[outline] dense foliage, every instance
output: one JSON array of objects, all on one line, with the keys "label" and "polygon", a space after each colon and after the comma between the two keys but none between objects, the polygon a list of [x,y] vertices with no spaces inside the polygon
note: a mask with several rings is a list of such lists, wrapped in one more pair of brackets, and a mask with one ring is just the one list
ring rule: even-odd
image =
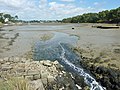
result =
[{"label": "dense foliage", "polygon": [[0,13],[0,22],[5,23],[5,19],[8,19],[8,21],[15,22],[17,20],[15,19],[19,19],[18,18],[17,14],[16,16],[12,16],[9,14]]},{"label": "dense foliage", "polygon": [[81,15],[80,15],[70,18],[63,19],[62,22],[69,23],[119,23],[120,21],[120,6],[119,8],[110,10],[106,10],[98,13],[89,13]]}]

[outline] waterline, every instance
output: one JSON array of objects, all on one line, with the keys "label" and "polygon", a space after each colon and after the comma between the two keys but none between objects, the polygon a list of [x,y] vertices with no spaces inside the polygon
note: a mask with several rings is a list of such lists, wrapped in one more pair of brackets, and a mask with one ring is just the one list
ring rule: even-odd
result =
[{"label": "waterline", "polygon": [[59,45],[61,46],[62,50],[62,52],[60,58],[68,65],[73,69],[74,69],[74,71],[78,72],[80,76],[83,76],[86,83],[87,84],[90,86],[90,90],[104,90],[106,89],[102,89],[104,88],[100,85],[99,84],[94,78],[87,73],[81,68],[77,67],[66,59],[65,56],[65,50],[62,46],[60,42]]}]

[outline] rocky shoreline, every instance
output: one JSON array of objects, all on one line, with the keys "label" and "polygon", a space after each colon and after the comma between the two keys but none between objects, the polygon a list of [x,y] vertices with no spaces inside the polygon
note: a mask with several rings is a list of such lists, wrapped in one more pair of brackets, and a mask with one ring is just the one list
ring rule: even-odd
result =
[{"label": "rocky shoreline", "polygon": [[[84,69],[85,68],[87,70],[95,77],[97,81],[101,83],[101,85],[107,89],[108,90],[120,90],[120,69],[118,65],[113,63],[114,60],[114,62],[119,61],[119,55],[118,48],[117,50],[117,54],[116,54],[116,52],[111,52],[113,53],[112,54],[106,55],[107,51],[105,51],[106,53],[105,54],[102,49],[102,52],[99,52],[99,51],[97,48],[94,52],[94,49],[92,49],[89,47],[86,48],[88,49],[83,48],[85,49],[78,47],[73,49],[75,50],[74,51],[80,56],[82,60],[81,59],[80,63]],[[114,53],[115,53],[116,56],[117,55],[118,54],[118,57],[112,57],[115,55],[112,55]]]},{"label": "rocky shoreline", "polygon": [[70,73],[65,71],[62,65],[60,65],[58,61],[53,61],[53,62],[48,60],[36,61],[31,60],[33,59],[29,59],[17,57],[10,57],[12,58],[5,57],[7,58],[0,59],[0,90],[6,88],[8,90],[14,90],[12,89],[19,90],[23,90],[23,89],[20,88],[24,88],[24,90],[78,90],[82,89],[83,90],[89,90],[87,86],[84,83],[84,82],[83,78],[79,77],[80,76],[72,77],[74,76]]}]

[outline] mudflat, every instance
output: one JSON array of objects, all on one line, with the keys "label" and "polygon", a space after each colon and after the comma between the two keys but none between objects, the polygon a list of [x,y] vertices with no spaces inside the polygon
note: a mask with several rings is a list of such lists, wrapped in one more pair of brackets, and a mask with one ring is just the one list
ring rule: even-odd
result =
[{"label": "mudflat", "polygon": [[[120,57],[120,29],[105,29],[91,28],[93,27],[91,26],[95,24],[74,24],[73,26],[75,29],[68,30],[64,30],[62,31],[71,35],[74,35],[79,37],[79,39],[76,45],[76,48],[78,48],[84,51],[80,52],[83,53],[84,58],[85,57],[95,58],[100,56],[98,55],[104,55],[105,59],[107,59],[108,57],[108,59],[112,58],[114,60],[110,60],[109,63],[107,61],[107,64],[112,64],[116,64],[116,68],[117,67],[120,69],[119,63],[120,65],[120,59],[119,61]],[[101,66],[102,65],[105,65],[103,66],[107,67],[106,63],[102,63],[103,62],[105,61],[101,61]]]},{"label": "mudflat", "polygon": [[[74,44],[74,46],[73,51],[79,55],[82,59],[80,62],[81,65],[83,65],[83,67],[87,69],[95,76],[97,81],[100,81],[103,86],[110,90],[111,90],[111,88],[116,90],[120,88],[119,86],[120,62],[120,28],[118,29],[103,29],[95,28],[91,27],[95,24],[57,24],[53,23],[51,24],[44,24],[32,25],[12,26],[3,27],[1,31],[0,32],[0,58],[11,57],[21,57],[32,58],[33,51],[32,50],[32,49],[36,42],[40,41],[38,40],[45,42],[50,40],[56,36],[55,33],[58,32],[57,36],[62,35],[58,33],[64,33],[70,35],[68,36],[73,36],[78,37],[76,44]],[[64,37],[61,39],[67,38],[69,37]],[[71,43],[75,43],[72,41],[71,41]],[[111,76],[112,78],[112,79],[110,78]],[[115,72],[115,76],[114,74]]]},{"label": "mudflat", "polygon": [[[91,27],[95,24],[41,24],[37,25],[31,25],[15,26],[11,26],[3,27],[1,31],[0,32],[0,57],[13,56],[21,56],[30,51],[32,47],[37,40],[42,40],[50,39],[54,36],[54,32],[61,32],[69,34],[69,35],[78,36],[79,38],[75,47],[83,49],[86,51],[88,51],[88,55],[87,52],[86,52],[84,56],[88,57],[92,55],[89,54],[91,54],[95,57],[96,57],[100,54],[106,54],[106,58],[111,58],[116,60],[110,60],[108,64],[116,64],[118,68],[120,68],[119,63],[120,65],[120,60],[119,62],[120,56],[120,29],[103,29],[93,28]],[[101,64],[105,66],[109,66],[103,63]],[[76,29],[71,29],[74,27]]]},{"label": "mudflat", "polygon": [[80,62],[82,66],[91,72],[95,77],[97,81],[101,82],[102,86],[106,87],[109,90],[119,90],[120,88],[119,81],[120,83],[120,29],[104,29],[92,28],[91,25],[93,24],[87,24],[82,27],[82,25],[76,24],[78,25],[74,25],[74,28],[76,29],[69,31],[71,30],[63,31],[71,35],[74,35],[79,37],[80,38],[77,43],[76,48],[75,46],[74,51],[83,59]]}]

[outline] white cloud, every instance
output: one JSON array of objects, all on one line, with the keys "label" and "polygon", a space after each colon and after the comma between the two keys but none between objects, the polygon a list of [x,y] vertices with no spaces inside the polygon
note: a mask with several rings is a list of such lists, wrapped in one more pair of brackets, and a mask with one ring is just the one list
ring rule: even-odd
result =
[{"label": "white cloud", "polygon": [[10,0],[12,1],[6,0],[0,0],[0,5],[12,8],[23,8],[21,7],[25,4],[23,3],[27,3],[27,1],[25,0]]},{"label": "white cloud", "polygon": [[69,2],[74,2],[76,0],[62,0],[60,1]]},{"label": "white cloud", "polygon": [[73,4],[62,4],[55,2],[51,2],[49,3],[50,7],[49,9],[50,9],[53,15],[56,15],[56,17],[61,18],[65,17],[69,17],[81,14],[89,12],[93,11],[92,12],[94,11],[94,8],[89,7],[85,8],[78,7]]},{"label": "white cloud", "polygon": [[105,1],[103,2],[94,2],[93,5],[97,7],[101,7],[105,5],[106,2]]},{"label": "white cloud", "polygon": [[31,0],[27,1],[29,0],[10,0],[12,1],[8,0],[0,0],[0,4],[1,8],[0,6],[0,12],[7,13],[9,13],[13,15],[17,15],[21,18],[19,19],[23,19],[28,18],[26,19],[33,17],[34,14],[34,16],[36,15],[32,12],[37,12],[38,6],[36,6],[35,1]]},{"label": "white cloud", "polygon": [[66,4],[59,4],[55,2],[51,2],[49,3],[50,7],[50,10],[56,10],[66,8],[65,5]]},{"label": "white cloud", "polygon": [[48,0],[38,0],[40,1],[36,0],[0,0],[0,12],[9,13],[13,15],[18,15],[20,19],[28,20],[33,19],[39,19],[37,20],[44,19],[62,19],[64,18],[73,16],[89,12],[97,11],[93,8],[89,8],[91,7],[85,8],[83,8],[72,3],[71,2],[75,0],[61,0],[63,1],[67,1],[71,3],[64,3],[60,2],[62,3],[54,2],[48,2]]},{"label": "white cloud", "polygon": [[40,8],[45,8],[47,5],[47,0],[40,0],[39,5]]},{"label": "white cloud", "polygon": [[94,2],[94,5],[99,5],[99,3],[98,2]]}]

